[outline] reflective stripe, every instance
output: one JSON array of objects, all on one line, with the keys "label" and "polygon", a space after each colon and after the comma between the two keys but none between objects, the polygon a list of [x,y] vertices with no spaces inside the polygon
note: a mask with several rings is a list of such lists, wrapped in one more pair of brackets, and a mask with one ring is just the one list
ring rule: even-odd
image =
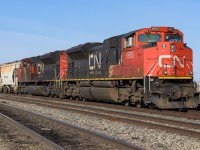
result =
[{"label": "reflective stripe", "polygon": [[132,77],[130,78],[87,78],[79,79],[81,78],[71,79],[64,79],[61,81],[79,81],[92,80],[124,80],[137,79],[143,79],[143,77]]},{"label": "reflective stripe", "polygon": [[185,76],[181,77],[177,77],[173,76],[169,77],[165,76],[167,77],[159,77],[159,79],[192,79],[192,77],[186,77],[188,76],[183,77]]}]

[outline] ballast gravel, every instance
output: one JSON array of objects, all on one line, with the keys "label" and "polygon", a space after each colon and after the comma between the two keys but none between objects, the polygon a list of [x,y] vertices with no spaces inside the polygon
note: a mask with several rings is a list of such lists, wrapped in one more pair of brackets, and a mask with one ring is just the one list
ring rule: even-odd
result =
[{"label": "ballast gravel", "polygon": [[3,150],[10,150],[9,145],[10,144],[6,143],[5,142],[1,137],[0,140],[0,149]]},{"label": "ballast gravel", "polygon": [[[200,140],[186,136],[183,136],[178,134],[170,133],[165,131],[153,129],[145,128],[147,127],[137,126],[133,124],[122,123],[114,120],[113,121],[104,119],[97,117],[86,115],[79,114],[74,112],[61,110],[38,106],[38,105],[22,103],[13,101],[5,100],[0,100],[0,102],[3,102],[9,105],[14,106],[21,109],[26,110],[37,112],[37,113],[52,117],[83,128],[90,129],[91,131],[95,131],[99,133],[104,134],[111,137],[122,140],[129,143],[148,150],[189,150],[187,149],[194,150],[200,150]],[[0,142],[1,145],[1,139]]]}]

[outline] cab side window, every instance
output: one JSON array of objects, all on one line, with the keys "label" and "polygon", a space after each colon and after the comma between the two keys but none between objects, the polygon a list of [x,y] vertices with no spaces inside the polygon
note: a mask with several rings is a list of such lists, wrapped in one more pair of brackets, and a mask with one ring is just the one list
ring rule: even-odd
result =
[{"label": "cab side window", "polygon": [[124,48],[129,48],[134,46],[134,36],[129,36],[131,37],[125,37],[124,40]]},{"label": "cab side window", "polygon": [[134,46],[134,36],[130,36],[132,37],[125,37],[124,40],[124,48],[129,48]]}]

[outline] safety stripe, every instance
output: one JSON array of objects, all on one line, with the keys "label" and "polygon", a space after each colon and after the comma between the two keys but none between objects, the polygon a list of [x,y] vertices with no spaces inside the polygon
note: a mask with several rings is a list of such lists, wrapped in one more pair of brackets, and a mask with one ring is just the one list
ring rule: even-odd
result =
[{"label": "safety stripe", "polygon": [[[139,79],[143,79],[143,77],[133,77],[129,78],[79,78],[71,79],[55,80],[44,80],[40,82],[53,82],[68,81],[87,81],[89,80],[94,81],[98,81],[113,80],[124,80]],[[192,77],[182,76],[183,77],[169,76],[171,77],[167,76],[165,77],[159,77],[159,79],[192,79]],[[37,81],[26,81],[30,83],[31,82],[39,82]]]},{"label": "safety stripe", "polygon": [[[67,81],[82,81],[95,80],[97,81],[102,80],[100,81],[109,80],[124,80],[139,79],[143,79],[143,77],[133,77],[129,78],[79,78],[69,79],[55,80],[44,80],[39,82],[54,82]],[[37,82],[39,81],[26,81],[29,82]],[[23,83],[25,83],[24,81]]]},{"label": "safety stripe", "polygon": [[143,79],[143,77],[132,77],[130,78],[85,78],[79,79],[81,78],[71,79],[64,79],[61,81],[81,81],[94,80],[98,81],[101,80],[101,81],[108,80],[124,80],[137,79]]},{"label": "safety stripe", "polygon": [[191,79],[193,78],[189,76],[185,76],[179,77],[173,76],[167,77],[168,76],[164,77],[159,77],[159,79]]},{"label": "safety stripe", "polygon": [[35,80],[31,80],[33,81],[23,81],[18,83],[28,83],[41,82],[59,82],[61,80],[41,80],[43,81],[39,80],[41,81]]}]

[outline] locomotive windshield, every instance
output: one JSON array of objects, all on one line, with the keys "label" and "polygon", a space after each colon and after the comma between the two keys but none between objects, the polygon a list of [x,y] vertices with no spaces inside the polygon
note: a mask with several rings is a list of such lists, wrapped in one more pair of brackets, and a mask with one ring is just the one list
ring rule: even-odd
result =
[{"label": "locomotive windshield", "polygon": [[159,34],[139,34],[139,38],[138,36],[139,42],[154,42],[161,41],[161,35]]},{"label": "locomotive windshield", "polygon": [[180,35],[170,34],[166,34],[165,39],[165,41],[176,42],[182,42],[182,37]]}]

